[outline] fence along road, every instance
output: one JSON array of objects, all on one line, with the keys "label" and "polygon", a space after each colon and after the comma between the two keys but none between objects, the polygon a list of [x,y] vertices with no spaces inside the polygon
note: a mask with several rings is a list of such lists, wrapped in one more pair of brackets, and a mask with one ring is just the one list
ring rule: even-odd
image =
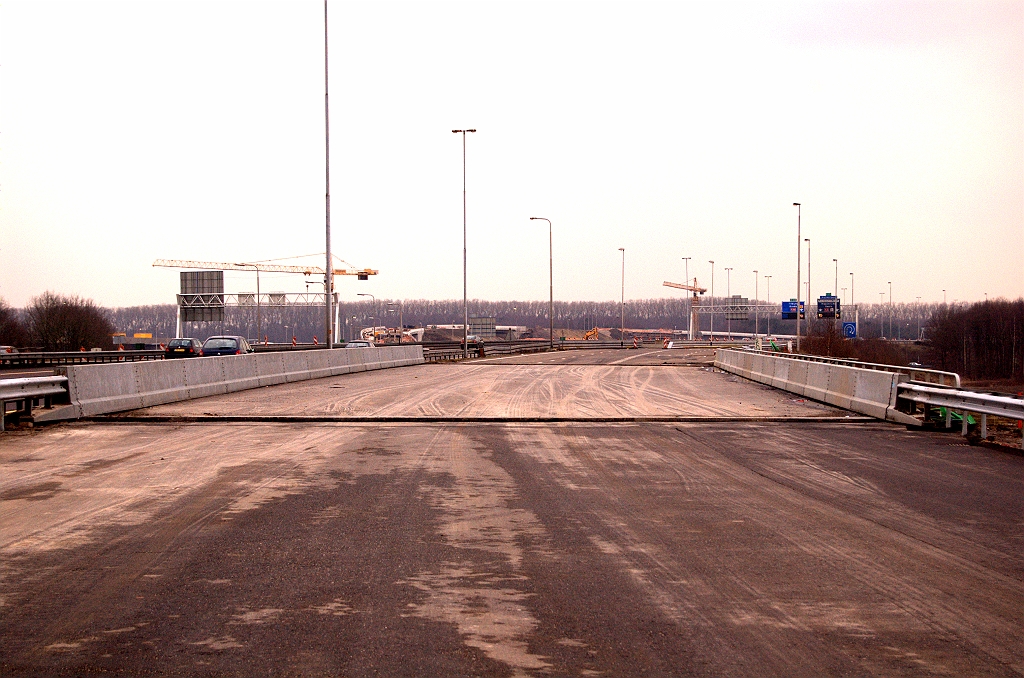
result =
[{"label": "fence along road", "polygon": [[[0,440],[0,598],[0,673],[236,673],[462,675],[904,675],[910,670],[952,675],[1016,675],[1024,670],[1024,550],[1021,457],[958,445],[958,438],[881,423],[851,423],[844,412],[701,366],[618,363],[625,352],[609,350],[605,364],[540,364],[465,363],[416,366],[333,377],[192,401],[196,417],[188,422],[81,422],[7,433]],[[577,422],[459,423],[457,413],[501,401],[510,412],[575,411]],[[727,410],[732,420],[613,424],[587,418],[609,411],[702,415]],[[302,423],[223,421],[201,416],[235,409],[270,413],[278,400],[312,415]],[[331,421],[336,414],[410,416],[436,411],[453,419],[404,423]],[[750,421],[755,408],[789,420]],[[139,415],[184,406],[169,403]]]}]

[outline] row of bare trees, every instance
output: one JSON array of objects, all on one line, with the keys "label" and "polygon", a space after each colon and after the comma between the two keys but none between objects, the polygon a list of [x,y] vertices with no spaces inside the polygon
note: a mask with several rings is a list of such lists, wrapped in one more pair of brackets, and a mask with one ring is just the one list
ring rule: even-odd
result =
[{"label": "row of bare trees", "polygon": [[[930,346],[928,360],[937,367],[959,372],[969,378],[1024,378],[1024,299],[1009,301],[1003,299],[969,304],[885,304],[861,305],[859,311],[859,335],[864,338],[925,338]],[[112,347],[112,333],[151,333],[157,340],[175,335],[176,309],[172,304],[103,309],[90,300],[45,292],[23,309],[13,309],[0,298],[0,344],[51,350],[73,350]],[[203,338],[215,334],[235,334],[287,343],[293,337],[304,343],[323,335],[323,308],[315,306],[262,307],[257,320],[256,308],[228,307],[223,322],[183,324],[183,335]],[[554,302],[554,327],[569,329],[618,326],[622,311],[628,328],[686,328],[688,315],[686,301],[678,299],[629,300],[623,308],[618,302]],[[400,309],[404,325],[417,326],[461,323],[463,311],[461,300],[369,300],[342,304],[338,312],[342,320],[341,340],[355,336],[359,329],[373,324],[398,326]],[[536,301],[472,301],[468,304],[472,315],[495,317],[500,325],[523,325],[544,332],[548,324],[548,302]],[[889,348],[844,345],[833,322],[812,322],[815,336],[811,343],[827,353],[883,353]],[[720,315],[715,322],[717,330],[729,326],[737,333],[755,331],[753,318],[726,320]],[[781,321],[776,310],[771,321],[774,334],[794,333],[795,321]],[[702,316],[702,330],[710,329],[710,317]],[[766,315],[760,317],[757,328],[766,331]],[[701,303],[708,306],[711,300],[705,296]],[[724,305],[727,300],[719,298],[715,304]]]},{"label": "row of bare trees", "polygon": [[46,292],[32,300],[29,306],[19,312],[0,300],[0,344],[21,347],[28,347],[51,351],[71,351],[95,348],[110,348],[111,335],[114,330],[107,311],[97,306],[93,301],[74,296],[63,296]]},{"label": "row of bare trees", "polygon": [[969,379],[1012,379],[1024,382],[1024,298],[1012,301],[1002,299],[969,304],[953,305],[940,309],[933,315],[929,324],[930,359],[937,367],[957,372]]}]

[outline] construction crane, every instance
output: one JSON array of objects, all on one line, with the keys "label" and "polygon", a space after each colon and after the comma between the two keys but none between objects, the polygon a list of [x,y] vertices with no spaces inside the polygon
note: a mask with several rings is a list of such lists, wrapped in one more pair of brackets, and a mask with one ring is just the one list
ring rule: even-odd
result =
[{"label": "construction crane", "polygon": [[694,285],[676,283],[664,281],[662,286],[686,290],[692,292],[691,309],[691,313],[688,339],[695,340],[695,331],[699,331],[699,322],[698,309],[700,304],[698,295],[702,295],[706,293],[707,289],[698,286],[696,278],[693,278]]},{"label": "construction crane", "polygon": [[[305,265],[284,265],[272,263],[244,262],[240,263],[158,259],[153,263],[153,267],[165,267],[189,269],[256,271],[257,292],[255,298],[257,321],[257,338],[261,337],[261,301],[259,277],[260,272],[272,272],[293,273],[307,275],[326,275],[324,267]],[[334,268],[333,275],[356,275],[358,280],[368,280],[368,276],[379,274],[378,270],[370,269],[342,269]],[[176,336],[181,336],[181,298],[188,296],[200,298],[200,304],[207,303],[203,300],[203,295],[179,295]],[[223,295],[220,295],[219,305],[223,306]],[[325,290],[324,303],[327,304],[327,291]]]},{"label": "construction crane", "polygon": [[[306,265],[284,265],[269,263],[238,263],[183,260],[172,260],[158,259],[153,263],[153,267],[166,267],[188,269],[213,270],[231,270],[294,273],[309,275],[322,275],[326,272],[323,267]],[[334,268],[333,275],[355,275],[360,280],[368,280],[368,276],[378,274],[379,270],[369,269],[344,269]]]}]

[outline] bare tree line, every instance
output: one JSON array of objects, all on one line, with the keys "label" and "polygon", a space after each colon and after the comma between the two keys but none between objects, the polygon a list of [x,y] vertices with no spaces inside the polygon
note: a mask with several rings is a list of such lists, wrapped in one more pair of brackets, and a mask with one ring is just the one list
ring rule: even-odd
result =
[{"label": "bare tree line", "polygon": [[1024,382],[1024,298],[1012,301],[1002,299],[969,304],[952,305],[940,309],[933,315],[929,331],[931,359],[939,368],[954,371],[969,379],[1013,379]]},{"label": "bare tree line", "polygon": [[[859,336],[863,338],[924,339],[929,345],[929,361],[939,368],[960,372],[969,378],[1024,378],[1024,299],[1009,301],[1003,299],[969,304],[859,304]],[[171,304],[105,309],[77,296],[63,297],[46,291],[23,309],[13,309],[0,298],[0,344],[48,350],[72,350],[113,347],[112,332],[123,332],[129,345],[135,333],[153,334],[153,340],[136,340],[149,344],[175,336],[177,308]],[[301,344],[323,339],[323,307],[314,306],[274,306],[257,309],[250,307],[227,307],[224,322],[183,323],[182,334],[202,339],[215,334],[236,334],[281,343],[296,338]],[[686,329],[689,315],[686,298],[631,299],[622,306],[619,302],[554,302],[554,328],[583,330],[595,327],[618,328],[622,311],[627,329]],[[395,300],[380,299],[340,303],[341,339],[352,338],[361,328],[377,325],[398,326],[400,317],[406,326],[460,324],[463,316],[462,300]],[[526,326],[544,337],[548,326],[548,301],[492,301],[472,300],[469,304],[470,315],[496,318],[497,324]],[[744,333],[754,332],[754,318],[726,320],[721,314],[715,319],[715,329]],[[779,307],[773,304],[771,326],[774,334],[794,334],[796,321],[781,321]],[[832,322],[814,321],[809,323],[830,347],[837,328]],[[757,327],[762,334],[767,328],[767,313],[759,317]],[[710,316],[701,316],[701,330],[710,330]],[[723,307],[728,300],[717,297],[713,304]],[[701,305],[712,305],[711,297],[702,297]],[[853,320],[848,308],[844,320]]]},{"label": "bare tree line", "polygon": [[[689,321],[688,302],[684,298],[630,299],[622,306],[616,301],[555,301],[553,325],[559,329],[585,330],[594,327],[618,328],[622,312],[626,328],[647,329],[686,329]],[[293,336],[304,344],[323,337],[323,308],[315,306],[261,307],[258,322],[256,309],[251,307],[226,307],[224,322],[183,322],[182,334],[202,338],[215,334],[239,334],[253,339],[266,337],[270,342],[288,342]],[[353,330],[374,324],[397,327],[400,317],[406,326],[418,326],[462,323],[463,311],[461,300],[380,300],[343,301],[339,306],[342,339],[353,336]],[[866,337],[918,338],[919,333],[926,334],[930,318],[943,305],[913,304],[860,305],[859,336]],[[134,333],[150,333],[155,338],[171,338],[176,332],[176,307],[171,304],[100,309],[117,332],[125,332],[129,344]],[[545,335],[548,325],[548,301],[493,301],[471,300],[468,307],[471,315],[496,318],[499,325],[527,326]],[[29,339],[30,313],[36,300],[26,309],[19,310],[4,306],[0,319],[0,343],[50,345],[39,332]],[[726,320],[720,313],[715,320],[715,329],[747,334],[756,331],[754,318]],[[795,334],[795,321],[782,320],[779,305],[772,304],[771,328],[775,334]],[[768,311],[766,307],[757,320],[756,327],[763,334],[768,326]],[[701,305],[725,306],[727,298],[701,298]],[[701,315],[700,330],[711,330],[710,315]],[[11,329],[4,330],[5,322],[13,324]],[[847,308],[845,320],[853,320]]]},{"label": "bare tree line", "polygon": [[32,300],[29,306],[19,311],[11,308],[0,299],[0,344],[21,347],[28,347],[51,351],[74,351],[95,348],[109,348],[113,329],[108,310],[96,306],[93,301],[74,296],[63,296],[47,292]]}]

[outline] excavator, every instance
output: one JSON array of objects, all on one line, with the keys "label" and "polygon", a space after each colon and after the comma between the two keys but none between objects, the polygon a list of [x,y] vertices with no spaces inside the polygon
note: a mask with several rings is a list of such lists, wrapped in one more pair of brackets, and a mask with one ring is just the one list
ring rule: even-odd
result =
[{"label": "excavator", "polygon": [[594,327],[593,329],[587,331],[584,335],[583,340],[597,340],[599,335],[598,328]]},{"label": "excavator", "polygon": [[698,315],[699,301],[698,295],[702,295],[708,292],[706,288],[699,287],[696,277],[693,280],[694,285],[676,283],[665,281],[662,286],[686,290],[692,292],[691,311],[691,316],[689,326],[689,334],[688,339],[695,340],[695,332],[699,332],[699,319]]}]

